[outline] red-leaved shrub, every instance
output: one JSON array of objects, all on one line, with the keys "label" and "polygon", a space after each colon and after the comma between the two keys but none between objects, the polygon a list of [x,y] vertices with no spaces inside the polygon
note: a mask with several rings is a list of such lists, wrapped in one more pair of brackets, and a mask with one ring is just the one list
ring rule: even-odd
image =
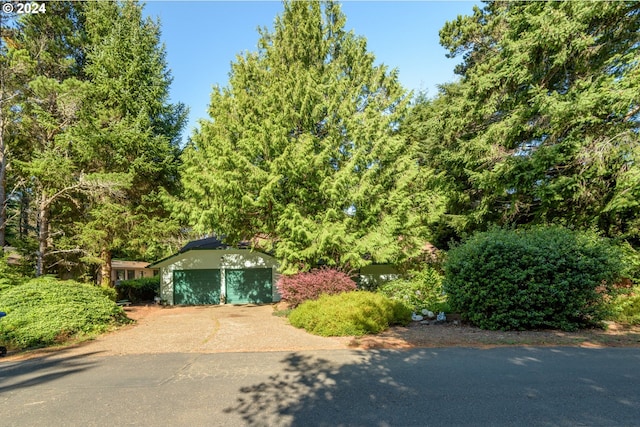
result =
[{"label": "red-leaved shrub", "polygon": [[356,284],[347,274],[333,269],[323,268],[287,276],[281,276],[276,285],[280,296],[293,307],[294,307],[307,300],[314,300],[323,294],[337,294],[342,292],[353,291],[357,288]]}]

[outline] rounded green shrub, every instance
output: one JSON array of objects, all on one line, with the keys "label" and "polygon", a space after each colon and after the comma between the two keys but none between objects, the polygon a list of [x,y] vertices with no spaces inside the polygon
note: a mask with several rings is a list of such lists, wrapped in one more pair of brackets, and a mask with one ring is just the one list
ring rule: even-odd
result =
[{"label": "rounded green shrub", "polygon": [[62,281],[49,277],[32,280],[5,290],[0,295],[0,311],[4,311],[8,314],[0,322],[0,342],[11,348],[22,349],[47,346],[62,343],[70,339],[87,336],[92,336],[106,331],[111,327],[128,321],[123,310],[119,307],[97,286],[70,281]]},{"label": "rounded green shrub", "polygon": [[451,308],[476,325],[485,329],[519,330],[541,328],[556,328],[571,330],[600,323],[606,313],[604,299],[622,270],[620,251],[610,241],[588,232],[578,232],[556,226],[540,226],[521,230],[495,229],[474,235],[462,244],[451,249],[444,264],[445,275],[444,286]]},{"label": "rounded green shrub", "polygon": [[411,310],[403,304],[392,300],[380,294],[364,291],[353,291],[334,295],[322,295],[319,299],[306,301],[293,310],[289,316],[289,321],[293,326],[304,329],[310,333],[322,336],[359,336],[372,333],[379,333],[396,324],[404,325],[408,324],[411,318]]},{"label": "rounded green shrub", "polygon": [[121,281],[116,285],[117,299],[127,299],[134,303],[142,301],[152,301],[154,297],[159,295],[160,291],[160,275],[155,276]]}]

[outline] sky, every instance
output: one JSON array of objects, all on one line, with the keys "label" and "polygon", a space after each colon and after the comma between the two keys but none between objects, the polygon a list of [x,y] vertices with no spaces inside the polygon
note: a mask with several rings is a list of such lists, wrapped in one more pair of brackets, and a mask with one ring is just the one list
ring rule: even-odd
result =
[{"label": "sky", "polygon": [[[207,110],[213,85],[227,86],[230,66],[238,54],[257,50],[258,27],[272,28],[276,16],[282,13],[283,7],[281,1],[171,1],[147,0],[144,10],[147,16],[160,19],[162,34],[161,38],[166,48],[168,66],[172,73],[171,102],[183,102],[190,110],[188,124],[183,133],[184,143],[200,119],[208,118]],[[341,1],[343,13],[347,16],[346,29],[366,38],[368,50],[375,55],[377,64],[383,64],[398,70],[400,81],[407,90],[426,91],[429,97],[437,94],[437,85],[455,80],[454,67],[462,58],[446,58],[447,51],[439,44],[439,31],[447,21],[453,20],[459,15],[471,14],[475,2],[467,1]]]}]

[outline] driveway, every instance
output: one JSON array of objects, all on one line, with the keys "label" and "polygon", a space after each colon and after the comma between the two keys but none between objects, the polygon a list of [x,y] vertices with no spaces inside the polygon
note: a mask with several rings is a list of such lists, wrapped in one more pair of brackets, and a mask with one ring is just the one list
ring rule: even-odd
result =
[{"label": "driveway", "polygon": [[65,350],[65,355],[94,354],[104,356],[117,355],[150,354],[179,352],[184,353],[260,352],[277,351],[296,351],[330,349],[348,349],[353,339],[349,337],[332,337],[328,338],[311,335],[303,330],[291,326],[285,318],[273,315],[274,309],[273,305],[247,305],[239,306],[227,305],[213,306],[163,307],[150,305],[129,307],[124,310],[136,322],[111,333],[102,335],[96,339]]}]

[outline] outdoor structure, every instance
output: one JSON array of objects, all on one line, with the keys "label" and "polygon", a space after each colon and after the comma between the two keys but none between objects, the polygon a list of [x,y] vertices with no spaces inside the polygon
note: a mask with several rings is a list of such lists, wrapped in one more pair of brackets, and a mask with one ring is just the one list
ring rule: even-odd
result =
[{"label": "outdoor structure", "polygon": [[160,297],[171,305],[221,304],[268,303],[279,301],[280,297],[275,287],[278,265],[276,260],[268,254],[252,250],[246,244],[235,247],[228,246],[216,237],[211,237],[187,243],[178,253],[154,263],[148,267],[160,269]]},{"label": "outdoor structure", "polygon": [[153,277],[159,273],[159,269],[155,268],[149,268],[149,262],[118,260],[112,260],[111,269],[111,279],[112,285],[115,285],[117,281],[136,279],[146,277]]},{"label": "outdoor structure", "polygon": [[394,266],[390,264],[371,264],[361,268],[358,272],[359,277],[358,284],[360,288],[368,290],[375,289],[386,282],[398,279],[400,278],[400,274]]}]

